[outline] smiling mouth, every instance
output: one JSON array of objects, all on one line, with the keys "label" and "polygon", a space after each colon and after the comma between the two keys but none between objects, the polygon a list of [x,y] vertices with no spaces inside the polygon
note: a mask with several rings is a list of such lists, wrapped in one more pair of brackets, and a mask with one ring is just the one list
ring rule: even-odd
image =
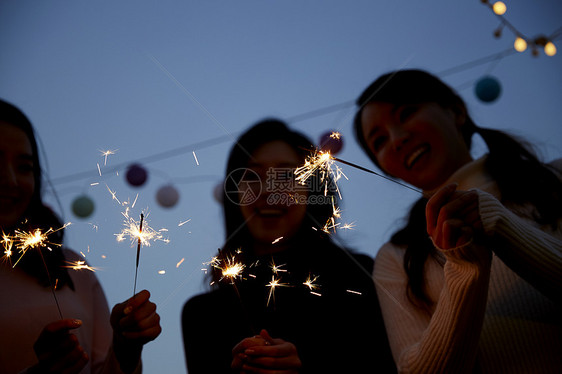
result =
[{"label": "smiling mouth", "polygon": [[282,216],[286,212],[282,209],[270,208],[265,208],[261,209],[256,209],[256,212],[259,216],[267,218],[273,218]]},{"label": "smiling mouth", "polygon": [[407,170],[410,170],[413,166],[420,158],[422,156],[428,152],[429,150],[429,145],[425,144],[419,147],[412,153],[407,158],[405,162],[405,166]]}]

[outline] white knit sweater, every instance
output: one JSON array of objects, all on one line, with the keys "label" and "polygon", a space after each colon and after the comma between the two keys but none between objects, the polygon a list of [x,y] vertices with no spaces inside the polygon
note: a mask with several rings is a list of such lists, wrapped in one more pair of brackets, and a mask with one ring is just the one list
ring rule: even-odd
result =
[{"label": "white knit sweater", "polygon": [[[487,247],[494,252],[490,263],[489,256],[477,255],[487,253],[473,243],[447,251],[440,251],[438,258],[429,258],[424,269],[428,295],[433,303],[432,311],[424,311],[411,304],[406,295],[407,278],[403,266],[404,249],[387,242],[376,256],[374,275],[378,295],[394,359],[400,372],[423,373],[453,373],[474,372],[497,373],[562,373],[562,306],[560,294],[562,279],[562,219],[556,229],[541,227],[530,218],[533,210],[528,207],[507,207],[502,205],[496,184],[484,172],[484,159],[479,159],[458,170],[448,182],[458,182],[460,190],[477,189],[479,195],[480,213],[487,239]],[[562,171],[562,162],[558,161],[553,165]]]}]

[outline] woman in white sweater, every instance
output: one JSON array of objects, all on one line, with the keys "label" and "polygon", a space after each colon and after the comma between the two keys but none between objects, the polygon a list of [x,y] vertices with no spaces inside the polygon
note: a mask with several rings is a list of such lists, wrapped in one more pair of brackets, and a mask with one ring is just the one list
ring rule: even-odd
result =
[{"label": "woman in white sweater", "polygon": [[[12,246],[8,238],[13,237],[16,231],[34,233],[39,230],[45,234],[50,228],[57,229],[63,226],[57,217],[41,200],[41,171],[36,140],[32,126],[26,116],[16,107],[0,99],[0,226],[2,250],[4,257],[0,263],[0,373],[5,374],[25,373],[30,374],[57,373],[68,374],[79,373],[114,374],[141,373],[141,354],[144,344],[156,338],[161,331],[156,305],[149,300],[150,294],[145,290],[126,301],[115,306],[110,314],[104,293],[94,273],[87,271],[68,271],[68,265],[82,259],[75,253],[62,247],[64,230],[59,230],[48,236],[49,248],[29,248],[21,258],[17,244]],[[17,262],[17,266],[11,266],[10,261]]]},{"label": "woman in white sweater", "polygon": [[[527,146],[502,132],[476,126],[468,114],[464,102],[453,90],[433,75],[419,70],[402,70],[383,75],[370,85],[357,100],[359,110],[355,118],[355,132],[360,145],[381,170],[423,190],[425,195],[414,204],[406,224],[379,250],[375,262],[374,278],[394,359],[400,372],[432,373],[493,372],[562,373],[562,312],[560,294],[562,283],[562,162],[541,163]],[[488,145],[489,153],[476,161],[470,155],[471,139],[476,132]]]}]

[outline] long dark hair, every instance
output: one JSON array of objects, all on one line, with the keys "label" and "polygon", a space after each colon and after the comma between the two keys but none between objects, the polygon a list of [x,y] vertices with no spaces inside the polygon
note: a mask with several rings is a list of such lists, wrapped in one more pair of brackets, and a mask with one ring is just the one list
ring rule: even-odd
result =
[{"label": "long dark hair", "polygon": [[[26,134],[31,146],[33,162],[34,189],[31,201],[20,222],[16,223],[17,228],[29,232],[39,229],[44,233],[51,228],[58,229],[62,227],[62,222],[52,210],[42,202],[42,171],[39,158],[37,142],[32,124],[23,112],[13,104],[0,99],[0,120],[21,130]],[[42,251],[44,259],[48,269],[48,274],[38,249],[29,249],[17,264],[17,266],[36,279],[44,286],[50,286],[49,275],[54,283],[56,279],[58,290],[66,284],[74,290],[74,285],[67,271],[64,256],[61,249],[63,241],[64,230],[59,230],[48,236],[50,250]]]},{"label": "long dark hair", "polygon": [[[529,144],[502,131],[478,127],[467,113],[465,124],[460,128],[466,143],[470,149],[473,134],[479,134],[488,147],[489,153],[485,162],[485,168],[495,180],[501,192],[502,200],[517,204],[529,203],[535,206],[537,214],[534,218],[538,223],[555,225],[558,218],[562,216],[562,182],[558,179],[549,166],[539,161]],[[376,158],[369,149],[362,131],[361,118],[363,106],[371,102],[380,102],[396,104],[417,104],[431,102],[453,110],[461,108],[466,112],[466,105],[459,95],[437,77],[425,71],[413,69],[395,71],[382,75],[365,89],[356,102],[359,108],[354,119],[354,131],[359,144],[374,163],[378,165]],[[405,226],[393,234],[390,242],[405,247],[404,268],[408,277],[408,297],[412,303],[422,306],[428,306],[430,302],[426,294],[423,269],[426,259],[435,253],[435,249],[428,237],[426,230],[425,211],[426,199],[422,198],[415,202],[411,209]]]},{"label": "long dark hair", "polygon": [[[282,141],[289,145],[297,154],[303,165],[306,157],[310,155],[314,149],[314,145],[307,137],[300,133],[292,130],[283,122],[277,119],[265,119],[254,125],[238,138],[232,149],[228,159],[222,199],[226,239],[223,247],[220,252],[220,257],[224,259],[236,255],[242,262],[248,252],[236,253],[239,248],[251,251],[254,240],[247,227],[239,205],[231,196],[227,196],[227,191],[236,191],[240,175],[235,172],[241,169],[247,168],[253,153],[261,146],[272,141]],[[306,186],[309,196],[315,195],[320,198],[316,200],[330,203],[307,204],[307,212],[300,229],[296,235],[298,242],[308,242],[318,240],[330,240],[328,235],[322,231],[323,226],[332,215],[333,207],[337,207],[337,201],[334,190],[330,188],[326,189],[316,188],[319,175],[315,174]],[[221,275],[215,270],[212,276],[213,280],[218,280]],[[325,184],[331,185],[330,177],[326,176]]]}]

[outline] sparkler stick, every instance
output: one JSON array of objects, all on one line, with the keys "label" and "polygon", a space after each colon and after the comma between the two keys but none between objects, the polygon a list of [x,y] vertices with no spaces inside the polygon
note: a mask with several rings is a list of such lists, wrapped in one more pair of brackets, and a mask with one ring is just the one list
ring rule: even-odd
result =
[{"label": "sparkler stick", "polygon": [[54,299],[56,304],[59,315],[62,321],[63,317],[57,297],[55,292],[55,288],[52,282],[50,274],[45,260],[42,252],[39,248],[39,252],[46,271],[51,290]]},{"label": "sparkler stick", "polygon": [[422,194],[423,192],[406,184],[400,182],[384,175],[371,170],[361,166],[341,159],[331,156],[332,159],[339,162],[366,172],[373,174],[390,181],[400,185],[404,187],[419,193]]},{"label": "sparkler stick", "polygon": [[136,287],[138,270],[140,255],[141,241],[142,227],[144,218],[144,214],[142,213],[141,212],[140,220],[139,233],[137,245],[136,264],[134,283],[133,297],[136,293]]}]

